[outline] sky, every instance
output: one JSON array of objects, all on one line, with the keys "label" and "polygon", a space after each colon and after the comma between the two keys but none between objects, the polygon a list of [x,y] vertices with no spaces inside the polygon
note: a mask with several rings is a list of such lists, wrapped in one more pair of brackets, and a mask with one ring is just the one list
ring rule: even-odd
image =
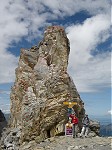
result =
[{"label": "sky", "polygon": [[70,41],[70,51],[68,67],[68,72],[73,79],[77,89],[81,97],[85,104],[86,113],[91,116],[104,117],[109,117],[112,112],[111,105],[112,107],[111,98],[111,29],[110,31],[111,23],[111,0],[5,0],[0,0],[0,109],[5,113],[9,113],[10,109],[10,93],[12,87],[15,80],[15,69],[18,65],[18,61],[20,54],[20,48],[29,48],[34,45],[38,45],[39,41],[41,41],[43,37],[43,33],[46,28],[51,25],[58,25],[63,26]]}]

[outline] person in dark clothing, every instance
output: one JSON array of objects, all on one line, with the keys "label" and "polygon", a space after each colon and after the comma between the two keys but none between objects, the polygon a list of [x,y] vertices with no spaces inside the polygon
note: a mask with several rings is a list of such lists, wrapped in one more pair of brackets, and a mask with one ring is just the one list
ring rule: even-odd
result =
[{"label": "person in dark clothing", "polygon": [[87,137],[89,130],[89,126],[90,122],[87,114],[86,114],[82,121],[83,126],[81,132],[80,136],[81,138],[84,134],[85,137]]}]

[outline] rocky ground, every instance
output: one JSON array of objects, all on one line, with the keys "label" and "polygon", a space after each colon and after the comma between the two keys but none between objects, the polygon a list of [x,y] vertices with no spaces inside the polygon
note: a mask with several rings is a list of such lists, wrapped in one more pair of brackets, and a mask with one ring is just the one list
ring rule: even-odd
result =
[{"label": "rocky ground", "polygon": [[70,136],[58,136],[60,137],[56,136],[58,137],[53,137],[48,139],[44,141],[39,144],[37,144],[33,141],[32,141],[28,143],[24,143],[21,148],[21,150],[84,150],[82,149],[89,150],[111,150],[112,146],[111,142],[112,138],[112,137],[100,137],[96,136],[96,137],[78,138],[80,137],[74,139]]},{"label": "rocky ground", "polygon": [[85,137],[80,138],[80,133],[79,133],[77,138],[74,139],[72,136],[64,136],[66,135],[60,136],[56,136],[49,138],[46,139],[39,143],[38,139],[37,141],[30,138],[30,141],[26,141],[20,144],[18,142],[18,138],[19,132],[16,130],[12,130],[14,131],[9,133],[11,134],[7,134],[8,131],[6,130],[3,135],[0,142],[0,150],[85,150],[111,150],[112,148],[112,137],[102,137],[98,136],[93,132],[91,131],[86,139]]}]

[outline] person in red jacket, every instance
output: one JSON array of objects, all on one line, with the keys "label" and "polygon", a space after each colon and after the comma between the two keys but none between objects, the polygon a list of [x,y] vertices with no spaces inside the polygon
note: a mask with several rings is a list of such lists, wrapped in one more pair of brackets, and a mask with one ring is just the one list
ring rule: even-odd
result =
[{"label": "person in red jacket", "polygon": [[71,114],[69,117],[72,119],[71,122],[73,125],[73,138],[77,137],[78,135],[78,118],[77,118],[75,113]]}]

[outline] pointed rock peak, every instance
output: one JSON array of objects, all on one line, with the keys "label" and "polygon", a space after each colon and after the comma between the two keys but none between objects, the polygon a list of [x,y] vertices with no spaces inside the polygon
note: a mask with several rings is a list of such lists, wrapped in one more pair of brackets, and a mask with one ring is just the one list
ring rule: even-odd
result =
[{"label": "pointed rock peak", "polygon": [[12,129],[15,128],[21,129],[20,139],[23,143],[25,140],[29,141],[34,138],[38,142],[47,138],[63,134],[65,130],[64,129],[65,124],[68,118],[67,110],[67,106],[63,102],[67,101],[72,102],[70,101],[78,103],[74,107],[74,109],[80,121],[80,123],[85,111],[83,103],[73,81],[67,72],[68,60],[70,48],[69,45],[69,41],[67,37],[63,27],[57,26],[49,26],[45,31],[43,39],[37,46],[33,46],[30,50],[21,50],[21,53],[18,66],[16,70],[16,79],[14,85],[12,88],[10,99],[11,97],[11,115],[10,126]]},{"label": "pointed rock peak", "polygon": [[63,27],[59,26],[51,26],[47,27],[47,28],[44,33],[48,33],[61,32],[65,32]]}]

